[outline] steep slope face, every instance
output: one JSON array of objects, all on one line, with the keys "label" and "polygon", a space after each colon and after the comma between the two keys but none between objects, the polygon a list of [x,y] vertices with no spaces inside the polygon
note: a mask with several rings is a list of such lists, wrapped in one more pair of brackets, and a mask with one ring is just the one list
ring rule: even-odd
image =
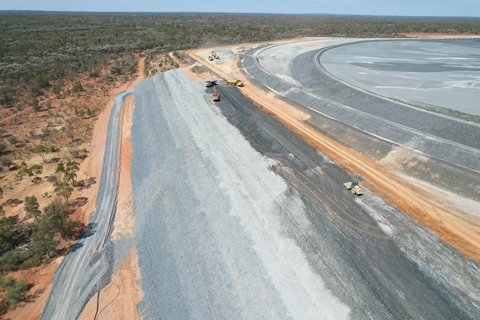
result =
[{"label": "steep slope face", "polygon": [[[173,71],[142,82],[134,93],[136,103],[132,133],[133,152],[132,169],[135,215],[135,237],[141,271],[141,285],[145,295],[139,307],[144,318],[258,318],[337,319],[341,318],[368,319],[419,318],[431,319],[474,318],[479,312],[475,306],[475,290],[468,283],[477,282],[480,277],[479,268],[467,262],[453,249],[366,190],[365,200],[356,198],[340,184],[350,177],[330,160],[255,106],[233,88],[218,86],[221,102],[214,104],[210,92],[199,82],[193,82],[181,71]],[[454,280],[461,277],[465,285],[458,287]]]}]

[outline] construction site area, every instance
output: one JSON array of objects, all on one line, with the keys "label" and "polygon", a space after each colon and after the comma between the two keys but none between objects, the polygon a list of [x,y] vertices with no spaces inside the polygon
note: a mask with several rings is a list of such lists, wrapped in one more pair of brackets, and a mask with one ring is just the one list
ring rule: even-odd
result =
[{"label": "construction site area", "polygon": [[474,102],[480,99],[479,61],[480,38],[371,40],[324,38],[323,37],[185,51],[191,63],[144,80],[118,95],[111,106],[102,173],[95,211],[77,245],[62,259],[40,319],[152,319],[479,319],[480,308],[480,111]]}]

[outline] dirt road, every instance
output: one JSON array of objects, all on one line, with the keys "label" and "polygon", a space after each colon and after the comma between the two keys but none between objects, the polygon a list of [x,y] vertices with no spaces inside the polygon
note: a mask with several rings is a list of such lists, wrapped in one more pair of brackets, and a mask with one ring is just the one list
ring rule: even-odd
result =
[{"label": "dirt road", "polygon": [[132,92],[123,92],[116,96],[110,119],[103,166],[98,195],[96,201],[96,211],[90,218],[86,229],[78,239],[73,247],[64,258],[55,272],[52,287],[40,319],[76,319],[82,311],[84,306],[95,293],[109,283],[113,265],[113,246],[110,240],[115,214],[117,190],[117,166],[119,151],[120,127],[121,113],[125,98]]},{"label": "dirt road", "polygon": [[321,134],[310,125],[287,110],[277,106],[285,103],[258,90],[239,70],[235,63],[230,64],[229,68],[207,63],[198,55],[192,55],[198,60],[202,61],[215,72],[227,78],[233,75],[246,81],[246,86],[240,89],[243,94],[253,101],[257,103],[260,108],[273,116],[286,126],[324,153],[343,168],[365,180],[372,190],[382,198],[403,212],[410,215],[420,222],[440,238],[460,251],[465,255],[478,263],[480,262],[480,232],[478,217],[462,210],[448,199],[453,196],[436,188],[418,183],[413,184],[411,179],[368,158],[357,152],[345,147]]}]

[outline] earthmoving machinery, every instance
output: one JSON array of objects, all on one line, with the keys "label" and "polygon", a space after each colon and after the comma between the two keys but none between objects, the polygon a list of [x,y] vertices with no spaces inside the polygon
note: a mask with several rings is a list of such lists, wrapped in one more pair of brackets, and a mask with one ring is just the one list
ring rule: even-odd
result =
[{"label": "earthmoving machinery", "polygon": [[229,85],[234,86],[242,87],[244,86],[242,81],[241,80],[233,79],[228,79],[227,82]]},{"label": "earthmoving machinery", "polygon": [[218,80],[206,80],[205,85],[205,87],[210,87],[216,85],[217,81]]},{"label": "earthmoving machinery", "polygon": [[209,61],[213,61],[213,57],[210,55],[209,54],[208,59]]},{"label": "earthmoving machinery", "polygon": [[352,182],[348,182],[344,183],[344,186],[354,194],[359,195],[357,196],[363,195],[362,189],[360,187],[356,181],[350,181]]},{"label": "earthmoving machinery", "polygon": [[220,101],[220,94],[217,94],[216,87],[214,87],[213,101],[216,102],[216,101]]},{"label": "earthmoving machinery", "polygon": [[219,56],[214,52],[216,51],[212,51],[212,54],[213,58],[218,59],[219,59]]}]

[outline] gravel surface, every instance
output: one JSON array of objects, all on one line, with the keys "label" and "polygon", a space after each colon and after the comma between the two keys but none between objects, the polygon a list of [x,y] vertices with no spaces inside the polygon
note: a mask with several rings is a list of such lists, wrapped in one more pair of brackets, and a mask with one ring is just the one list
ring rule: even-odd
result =
[{"label": "gravel surface", "polygon": [[[290,44],[285,47],[278,45],[258,49],[243,57],[243,65],[247,73],[254,78],[257,82],[296,103],[328,117],[331,117],[365,132],[410,149],[419,151],[445,161],[478,171],[480,170],[480,125],[438,115],[378,97],[358,90],[330,76],[323,68],[320,62],[321,54],[329,48],[323,49],[305,47],[300,50]],[[269,56],[281,53],[291,57],[290,51],[298,53],[286,68],[284,61],[275,69],[275,58]],[[293,79],[297,85],[278,76],[279,68],[286,70],[285,74]]]},{"label": "gravel surface", "polygon": [[478,287],[480,271],[451,248],[395,210],[387,206],[367,190],[368,202],[354,196],[341,185],[349,176],[329,160],[249,102],[235,88],[217,86],[222,101],[214,104],[211,100],[211,89],[189,79],[182,70],[168,72],[138,84],[135,93],[136,104],[132,132],[133,153],[132,180],[134,192],[135,238],[141,272],[141,284],[144,296],[138,310],[147,319],[347,319],[438,319],[475,318],[480,315]]},{"label": "gravel surface", "polygon": [[277,214],[281,207],[288,206],[292,215],[302,215],[304,209],[300,201],[285,194],[287,186],[283,180],[268,169],[273,162],[254,151],[246,140],[219,114],[219,110],[205,99],[203,83],[192,83],[184,73],[175,70],[138,84],[135,95],[136,105],[132,130],[133,147],[132,175],[136,220],[135,235],[145,297],[140,306],[141,314],[149,319],[212,319],[285,319],[302,315],[303,319],[346,319],[349,309],[324,288],[323,280],[310,268],[304,255],[291,239],[282,236],[282,221]]},{"label": "gravel surface", "polygon": [[113,269],[114,253],[113,245],[109,238],[113,228],[113,223],[115,216],[117,188],[117,169],[119,152],[121,111],[126,97],[130,95],[131,91],[116,94],[110,118],[101,178],[95,206],[96,210],[90,215],[89,222],[85,230],[64,258],[55,272],[52,282],[52,287],[40,319],[57,319],[61,320],[70,319],[77,319],[86,304],[93,295],[108,284]]}]

